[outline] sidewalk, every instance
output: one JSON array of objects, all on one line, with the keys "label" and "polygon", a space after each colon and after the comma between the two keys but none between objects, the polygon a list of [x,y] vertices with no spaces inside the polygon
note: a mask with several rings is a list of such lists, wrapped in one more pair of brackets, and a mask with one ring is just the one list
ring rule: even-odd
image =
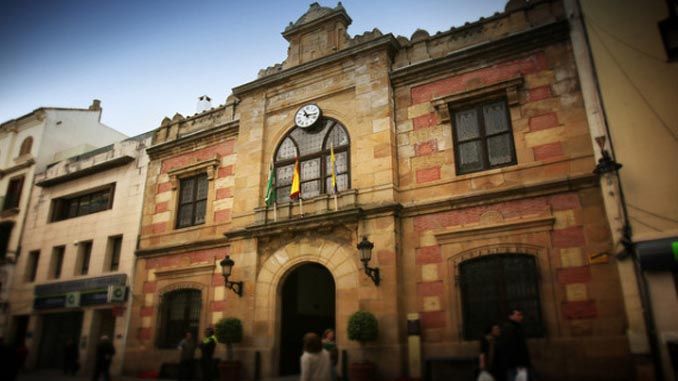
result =
[{"label": "sidewalk", "polygon": [[[20,374],[16,381],[90,381],[90,376],[67,376],[58,370],[40,370],[38,371],[28,371]],[[289,376],[276,378],[264,379],[261,381],[298,381],[300,376],[296,375],[294,376]],[[111,376],[112,381],[141,381],[141,379],[135,377],[121,376]],[[157,381],[175,381],[173,380],[167,380],[157,379]],[[216,376],[213,381],[219,381]]]}]

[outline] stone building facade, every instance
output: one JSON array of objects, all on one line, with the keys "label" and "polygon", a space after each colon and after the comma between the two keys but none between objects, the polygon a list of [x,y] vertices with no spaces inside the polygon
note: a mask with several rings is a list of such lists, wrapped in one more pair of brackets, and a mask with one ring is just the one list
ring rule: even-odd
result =
[{"label": "stone building facade", "polygon": [[18,326],[24,323],[10,320],[12,307],[9,303],[10,292],[17,261],[21,254],[21,240],[35,174],[44,171],[48,165],[63,159],[59,154],[65,152],[74,155],[106,145],[126,137],[125,135],[101,123],[102,108],[99,100],[95,100],[88,108],[76,108],[42,107],[14,119],[0,123],[0,201],[0,336],[4,336],[7,342],[12,342],[17,339],[13,334]]},{"label": "stone building facade", "polygon": [[17,260],[17,269],[10,297],[14,335],[26,343],[29,355],[26,364],[27,369],[63,368],[66,343],[70,340],[76,345],[80,366],[80,374],[90,375],[94,368],[96,346],[103,334],[110,338],[117,352],[111,366],[111,373],[120,374],[125,356],[125,343],[128,337],[127,328],[131,310],[130,288],[134,274],[135,255],[148,159],[144,149],[151,143],[151,133],[134,137],[54,163],[46,170],[37,174],[31,192],[22,244],[25,251]]},{"label": "stone building facade", "polygon": [[[155,132],[145,196],[135,284],[126,369],[129,373],[158,368],[165,362],[176,362],[176,342],[185,329],[197,333],[227,315],[242,319],[245,338],[236,348],[247,379],[253,379],[257,362],[263,377],[295,373],[303,332],[335,327],[338,345],[349,362],[357,358],[359,345],[347,339],[348,316],[361,309],[375,313],[380,325],[380,339],[368,345],[370,359],[379,364],[380,379],[470,371],[478,353],[478,339],[487,323],[504,319],[512,307],[524,309],[535,367],[545,380],[628,379],[624,308],[615,260],[604,253],[611,251],[611,238],[598,181],[592,173],[595,161],[562,3],[554,0],[524,3],[509,2],[505,12],[435,35],[419,30],[409,39],[373,31],[350,37],[346,31],[352,20],[340,4],[333,9],[314,4],[282,33],[289,43],[287,60],[261,71],[257,80],[234,88],[225,105],[188,117],[166,118]],[[364,237],[375,245],[369,266],[379,268],[380,282],[368,278],[355,247]],[[323,115],[309,130],[295,125],[295,118],[305,104],[317,104]],[[230,281],[243,281],[242,297],[225,287],[219,262],[228,255],[235,263]],[[302,203],[288,199],[295,162],[300,162]],[[267,208],[264,200],[270,166],[275,169],[277,202]],[[337,193],[331,189],[332,156],[336,156]],[[420,329],[408,329],[408,319],[418,320]]]}]

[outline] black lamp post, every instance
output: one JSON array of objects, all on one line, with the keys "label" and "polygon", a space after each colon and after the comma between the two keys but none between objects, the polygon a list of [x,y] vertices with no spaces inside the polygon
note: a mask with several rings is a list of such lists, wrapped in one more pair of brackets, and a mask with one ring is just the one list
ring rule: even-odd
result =
[{"label": "black lamp post", "polygon": [[375,285],[379,287],[380,279],[380,275],[379,268],[372,268],[368,267],[368,263],[371,259],[372,253],[372,249],[374,248],[374,244],[368,240],[366,236],[364,236],[361,242],[356,246],[359,251],[360,259],[363,264],[365,272],[370,279],[372,279]]},{"label": "black lamp post", "polygon": [[243,281],[238,281],[234,282],[228,280],[232,272],[232,269],[235,263],[228,254],[220,263],[222,267],[222,274],[224,278],[224,282],[225,287],[230,289],[236,293],[240,297],[242,297],[243,289]]}]

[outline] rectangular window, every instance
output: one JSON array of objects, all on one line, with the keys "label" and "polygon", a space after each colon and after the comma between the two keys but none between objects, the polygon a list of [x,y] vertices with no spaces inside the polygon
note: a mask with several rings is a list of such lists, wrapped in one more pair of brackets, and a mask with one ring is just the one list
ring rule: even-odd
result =
[{"label": "rectangular window", "polygon": [[0,261],[5,259],[7,255],[8,247],[11,234],[14,224],[11,222],[7,222],[0,225]]},{"label": "rectangular window", "polygon": [[21,196],[24,181],[24,177],[23,176],[17,177],[10,180],[7,190],[3,207],[3,210],[18,208]]},{"label": "rectangular window", "polygon": [[122,236],[108,237],[107,251],[108,257],[108,271],[118,271],[120,259],[122,242]]},{"label": "rectangular window", "polygon": [[51,273],[51,279],[56,279],[60,278],[61,274],[64,256],[65,250],[65,246],[58,246],[53,248],[52,255],[51,270],[50,275]]},{"label": "rectangular window", "polygon": [[458,175],[469,173],[515,164],[516,160],[513,136],[506,101],[502,99],[466,107],[452,108],[453,120],[453,129],[456,169]]},{"label": "rectangular window", "polygon": [[181,228],[201,224],[205,222],[206,205],[207,201],[208,185],[207,174],[202,174],[183,179],[180,182],[179,204],[176,228]]},{"label": "rectangular window", "polygon": [[78,257],[77,262],[76,271],[75,275],[85,275],[88,273],[89,269],[92,247],[93,244],[92,241],[86,241],[78,243]]},{"label": "rectangular window", "polygon": [[39,260],[40,254],[40,250],[31,251],[28,256],[25,275],[25,282],[34,282],[36,278]]},{"label": "rectangular window", "polygon": [[52,201],[52,208],[51,221],[54,222],[94,213],[112,208],[115,184],[110,184],[102,188],[100,188],[83,193],[62,197]]}]

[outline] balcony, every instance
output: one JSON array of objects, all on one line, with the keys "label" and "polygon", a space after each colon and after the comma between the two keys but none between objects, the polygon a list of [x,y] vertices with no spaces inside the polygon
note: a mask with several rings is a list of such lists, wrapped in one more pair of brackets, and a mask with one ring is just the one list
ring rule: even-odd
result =
[{"label": "balcony", "polygon": [[142,142],[128,139],[123,141],[63,160],[52,165],[43,173],[36,175],[35,182],[37,186],[46,187],[52,186],[96,173],[112,168],[124,165],[135,160],[139,155],[141,151]]}]

